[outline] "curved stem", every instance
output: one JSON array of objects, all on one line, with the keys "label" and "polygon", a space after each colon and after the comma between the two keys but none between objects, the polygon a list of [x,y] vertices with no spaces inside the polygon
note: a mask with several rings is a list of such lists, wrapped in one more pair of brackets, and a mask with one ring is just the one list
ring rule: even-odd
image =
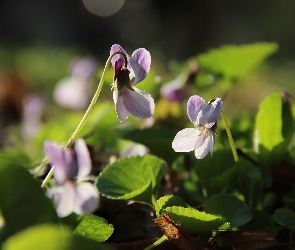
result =
[{"label": "curved stem", "polygon": [[225,127],[228,137],[230,145],[232,152],[235,162],[238,162],[239,160],[237,152],[232,136],[227,120],[223,111],[222,109],[221,114],[222,118],[225,125]]},{"label": "curved stem", "polygon": [[145,250],[150,250],[158,246],[169,239],[168,238],[166,235],[164,235],[155,242],[151,245],[144,249]]},{"label": "curved stem", "polygon": [[244,197],[245,202],[248,204],[249,204],[249,202],[246,193],[245,185],[244,180],[243,178],[241,169],[239,164],[239,160],[235,144],[234,143],[232,135],[230,130],[229,125],[226,118],[224,113],[222,109],[221,114],[222,118],[225,125],[225,127],[228,137],[234,160],[236,162],[238,174],[239,176],[239,180]]},{"label": "curved stem", "polygon": [[[69,148],[74,142],[79,132],[80,132],[84,125],[98,98],[102,89],[106,73],[107,70],[110,64],[113,57],[114,56],[118,54],[122,55],[124,58],[126,68],[127,66],[128,60],[126,54],[120,51],[116,51],[110,55],[105,65],[99,84],[90,104],[81,120],[76,129],[73,133],[64,147],[64,150]],[[54,167],[53,165],[43,182],[41,186],[42,187],[44,187],[51,178],[53,174]]]}]

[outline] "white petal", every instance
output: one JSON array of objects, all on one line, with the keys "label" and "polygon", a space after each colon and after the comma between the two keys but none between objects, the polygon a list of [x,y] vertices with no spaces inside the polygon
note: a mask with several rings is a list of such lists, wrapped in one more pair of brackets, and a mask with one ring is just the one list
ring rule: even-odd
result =
[{"label": "white petal", "polygon": [[132,91],[126,88],[124,91],[123,96],[122,94],[123,98],[124,107],[133,115],[139,118],[144,119],[148,118],[152,116],[154,112],[155,106],[154,100],[150,94],[146,92],[140,90],[134,87],[132,88],[136,91]]},{"label": "white petal", "polygon": [[211,148],[213,151],[212,143],[212,139],[210,135],[206,133],[205,139],[203,144],[199,146],[199,147],[195,149],[195,155],[197,159],[203,159],[208,153]]},{"label": "white petal", "polygon": [[76,192],[75,196],[74,207],[73,211],[77,214],[83,214],[90,213],[96,210],[98,206],[98,199],[99,195],[97,190],[94,185],[88,182],[85,182],[77,184]]},{"label": "white petal", "polygon": [[[123,92],[119,94],[120,93],[116,90],[114,90],[113,94],[113,98],[115,105],[116,112],[118,117],[120,121],[125,121],[123,120],[127,119],[130,114],[130,112],[126,109],[124,104],[123,101]],[[124,91],[124,90],[125,89],[121,90]]]},{"label": "white petal", "polygon": [[75,190],[75,182],[69,181],[68,181],[63,184],[63,185],[56,189],[59,192],[54,195],[54,205],[55,203],[57,213],[59,217],[65,217],[72,213],[73,211],[73,207],[75,196],[76,191]]},{"label": "white petal", "polygon": [[88,176],[91,170],[91,161],[88,149],[84,140],[80,138],[76,140],[75,145],[75,150],[77,155],[78,167],[78,179]]},{"label": "white petal", "polygon": [[172,143],[172,147],[175,151],[176,152],[189,152],[194,150],[195,148],[196,143],[200,137],[200,131],[194,128],[185,128],[177,133]]}]

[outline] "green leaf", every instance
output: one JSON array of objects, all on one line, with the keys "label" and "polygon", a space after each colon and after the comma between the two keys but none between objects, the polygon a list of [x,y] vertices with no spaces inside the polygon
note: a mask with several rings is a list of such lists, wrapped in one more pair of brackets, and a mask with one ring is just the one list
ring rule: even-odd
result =
[{"label": "green leaf", "polygon": [[276,92],[272,92],[261,102],[255,123],[255,130],[254,147],[256,151],[259,155],[261,162],[264,168],[264,172],[269,171],[271,166],[273,166],[278,163],[287,152],[287,146],[284,140],[282,128],[283,128],[282,109],[283,101],[280,93]]},{"label": "green leaf", "polygon": [[260,42],[258,43],[248,44],[237,46],[239,45],[226,45],[221,47],[217,49],[213,49],[208,52],[201,54],[197,57],[197,61],[201,67],[212,71],[216,73],[221,74],[225,77],[232,78],[237,78],[245,75],[258,66],[269,56],[274,53],[278,50],[278,45],[275,43]]},{"label": "green leaf", "polygon": [[162,179],[166,169],[166,165],[165,162],[154,156],[150,155],[142,156],[121,159],[105,168],[98,178],[96,184],[98,189],[102,195],[112,199],[119,199],[128,200],[132,198],[137,201],[145,202],[152,205],[155,203],[154,195],[160,182]]},{"label": "green leaf", "polygon": [[2,249],[5,250],[35,249],[50,250],[88,250],[110,250],[110,248],[102,244],[92,240],[71,233],[69,229],[65,227],[61,228],[59,226],[47,224],[43,224],[45,225],[40,225],[29,228],[11,237],[2,245]]},{"label": "green leaf", "polygon": [[167,195],[167,196],[162,197],[156,201],[155,209],[157,217],[159,217],[164,209],[168,207],[176,206],[180,206],[186,208],[190,207],[188,204],[183,201],[180,197],[171,195]]},{"label": "green leaf", "polygon": [[175,222],[181,222],[181,223],[186,229],[192,233],[211,230],[218,230],[221,226],[224,230],[225,229],[229,227],[229,224],[224,222],[222,219],[216,216],[202,212],[192,208],[186,208],[174,206],[172,207],[168,207],[164,209],[164,212],[168,213],[172,218]]},{"label": "green leaf", "polygon": [[204,210],[207,213],[212,214],[219,217],[223,220],[230,223],[231,227],[238,227],[245,224],[250,221],[252,217],[250,209],[244,202],[240,200],[236,197],[232,195],[226,194],[221,194],[213,196],[207,200]]},{"label": "green leaf", "polygon": [[172,163],[179,155],[175,153],[171,146],[171,144],[174,138],[176,133],[174,131],[167,129],[151,128],[147,128],[149,129],[139,130],[134,130],[125,132],[122,136],[123,139],[125,139],[140,143],[148,147],[151,151],[151,153],[165,159],[167,162]]},{"label": "green leaf", "polygon": [[24,168],[18,166],[13,163],[2,158],[0,161],[0,209],[5,222],[3,230],[1,232],[1,238],[4,239],[11,235],[28,227],[36,224],[53,222],[57,222],[57,216],[52,203],[49,198],[46,197],[42,188]]},{"label": "green leaf", "polygon": [[97,216],[90,214],[83,216],[83,217],[78,226],[75,230],[74,233],[97,241],[100,242],[106,241],[111,235],[112,234],[114,229],[112,225],[107,223],[105,220]]},{"label": "green leaf", "polygon": [[295,213],[293,210],[287,209],[277,209],[272,217],[272,219],[280,225],[286,226],[293,230],[295,230]]}]

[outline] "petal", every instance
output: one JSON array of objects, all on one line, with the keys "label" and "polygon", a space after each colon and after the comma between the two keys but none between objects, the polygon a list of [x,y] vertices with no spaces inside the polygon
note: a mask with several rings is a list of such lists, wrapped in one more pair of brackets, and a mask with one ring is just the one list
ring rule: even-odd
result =
[{"label": "petal", "polygon": [[[129,56],[123,48],[118,44],[114,44],[114,46],[113,44],[110,51],[110,55],[111,55],[115,52],[119,51],[123,52],[126,56],[128,61],[129,61]],[[117,54],[113,56],[111,60],[111,62],[114,69],[115,67],[115,63],[118,59],[122,58],[120,59],[124,59],[124,57],[122,55],[118,54]]]},{"label": "petal", "polygon": [[135,79],[134,78],[133,85],[134,85],[146,78],[146,76],[150,69],[151,61],[151,57],[150,52],[143,48],[142,48],[135,50],[129,60],[130,65],[133,70]]},{"label": "petal", "polygon": [[124,59],[120,58],[119,59],[115,61],[115,65],[114,69],[115,73],[114,75],[114,79],[117,79],[118,77],[119,72],[122,68],[123,64],[123,60]]},{"label": "petal", "polygon": [[200,131],[194,128],[185,128],[177,133],[172,143],[172,148],[173,148],[175,152],[189,152],[194,150],[196,146],[195,146],[199,139],[203,140],[202,139],[202,137],[200,137]]},{"label": "petal", "polygon": [[200,111],[207,107],[206,103],[203,98],[197,95],[194,95],[190,97],[187,104],[187,112],[188,116],[192,123],[193,123],[196,125],[198,125],[197,120],[198,115]]},{"label": "petal", "polygon": [[206,136],[204,138],[203,144],[196,148],[195,151],[195,155],[197,159],[202,159],[208,154],[209,150],[213,149],[212,144],[212,140],[211,136],[206,133]]},{"label": "petal", "polygon": [[62,148],[57,144],[53,142],[49,141],[45,141],[44,146],[44,148],[45,152],[49,159],[50,164],[53,166],[54,166],[54,177],[59,184],[61,184],[66,181],[68,176],[67,169],[67,165],[64,158],[64,152]]},{"label": "petal", "polygon": [[130,112],[126,110],[126,109],[123,102],[123,94],[125,90],[123,89],[119,95],[119,91],[115,90],[114,90],[113,94],[113,98],[115,105],[116,112],[118,117],[120,121],[125,121],[123,120],[127,119],[130,114]]},{"label": "petal", "polygon": [[98,199],[99,195],[97,190],[94,185],[88,182],[82,182],[84,183],[79,183],[76,188],[75,198],[74,203],[74,207],[73,211],[77,214],[83,214],[90,213],[96,210],[98,206]]},{"label": "petal", "polygon": [[70,181],[66,181],[62,186],[60,186],[58,190],[60,191],[54,195],[54,202],[56,209],[57,213],[59,216],[60,217],[65,217],[72,213],[73,211],[73,206],[75,198],[76,189],[76,185],[75,182]]},{"label": "petal", "polygon": [[139,118],[144,119],[148,118],[152,116],[154,112],[155,106],[154,100],[149,93],[140,90],[136,88],[132,88],[135,90],[133,91],[129,90],[126,87],[122,96],[123,98],[123,103],[127,111],[128,111],[133,115]]},{"label": "petal", "polygon": [[220,98],[216,98],[213,102],[207,105],[204,109],[199,112],[197,119],[197,123],[207,128],[211,128],[216,122],[219,116],[222,109],[223,104],[223,100]]},{"label": "petal", "polygon": [[88,176],[91,170],[91,161],[88,149],[85,142],[82,138],[80,138],[76,140],[75,144],[75,148],[77,156],[78,166],[78,179]]}]

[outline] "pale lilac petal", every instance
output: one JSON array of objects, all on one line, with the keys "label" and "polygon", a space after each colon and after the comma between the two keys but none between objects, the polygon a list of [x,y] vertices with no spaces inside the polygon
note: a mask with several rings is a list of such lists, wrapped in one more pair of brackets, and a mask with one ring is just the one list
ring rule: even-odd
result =
[{"label": "pale lilac petal", "polygon": [[76,188],[75,199],[74,203],[73,210],[75,213],[80,215],[93,212],[97,209],[98,205],[98,199],[99,195],[97,190],[94,185],[88,182],[85,182],[77,184]]},{"label": "pale lilac petal", "polygon": [[211,156],[212,156],[214,148],[215,142],[215,133],[213,132],[209,132],[210,140],[210,150]]},{"label": "pale lilac petal", "polygon": [[154,112],[155,106],[154,100],[149,93],[140,90],[136,88],[132,88],[135,90],[133,91],[132,91],[126,88],[122,96],[123,98],[123,102],[126,109],[127,110],[133,115],[139,118],[143,119],[148,118],[152,116]]},{"label": "pale lilac petal", "polygon": [[64,152],[62,148],[57,144],[53,142],[49,141],[45,141],[44,144],[44,149],[47,156],[51,165],[54,166],[54,176],[57,182],[60,184],[66,181],[68,176],[66,163],[64,157]]},{"label": "pale lilac petal", "polygon": [[54,195],[54,202],[56,209],[57,213],[59,216],[60,217],[65,217],[72,213],[75,199],[76,189],[76,184],[75,182],[67,181],[61,186],[55,189],[60,191]]},{"label": "pale lilac petal", "polygon": [[223,104],[223,100],[220,98],[216,98],[212,103],[208,104],[205,108],[200,111],[197,118],[197,122],[198,124],[207,128],[211,128],[216,122],[219,116],[222,109]]},{"label": "pale lilac petal", "polygon": [[116,90],[113,91],[113,98],[115,105],[116,112],[118,117],[120,121],[125,121],[123,120],[127,119],[130,114],[130,113],[125,107],[123,101],[123,92],[125,91],[123,88],[122,93],[118,94],[120,93]]},{"label": "pale lilac petal", "polygon": [[203,137],[201,136],[200,138],[200,131],[194,128],[185,128],[177,133],[172,143],[172,148],[173,148],[175,152],[188,152],[193,151],[196,147],[196,143],[198,143],[198,139],[202,140]]},{"label": "pale lilac petal", "polygon": [[146,76],[150,69],[151,61],[151,57],[150,53],[146,49],[142,48],[135,50],[132,55],[129,59],[129,62],[132,69],[133,69],[134,75],[133,85],[134,85],[146,78]]},{"label": "pale lilac petal", "polygon": [[[201,145],[195,149],[195,155],[197,159],[202,159],[208,154],[209,150],[213,150],[212,143],[211,145],[212,141],[212,140],[211,136],[207,136],[209,135],[205,136],[205,139],[202,145]],[[214,147],[214,144],[213,145]]]},{"label": "pale lilac petal", "polygon": [[206,103],[203,98],[197,95],[194,95],[190,97],[187,104],[187,112],[188,116],[192,123],[193,123],[196,125],[198,125],[197,120],[198,115],[200,111],[207,107]]},{"label": "pale lilac petal", "polygon": [[[115,52],[120,51],[124,53],[126,55],[127,59],[128,60],[129,60],[129,56],[123,48],[118,44],[114,44],[114,46],[113,44],[110,51],[110,55],[114,53]],[[121,59],[119,58],[123,59],[125,58],[121,55],[117,54],[112,57],[111,61],[113,68],[115,68],[115,64],[116,60]]]},{"label": "pale lilac petal", "polygon": [[89,175],[91,170],[91,161],[88,149],[84,140],[80,138],[76,140],[75,144],[75,148],[77,156],[78,166],[78,176],[77,174],[78,179],[83,178]]}]

